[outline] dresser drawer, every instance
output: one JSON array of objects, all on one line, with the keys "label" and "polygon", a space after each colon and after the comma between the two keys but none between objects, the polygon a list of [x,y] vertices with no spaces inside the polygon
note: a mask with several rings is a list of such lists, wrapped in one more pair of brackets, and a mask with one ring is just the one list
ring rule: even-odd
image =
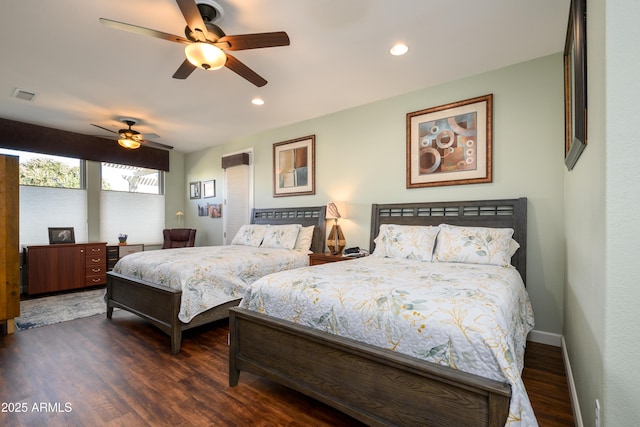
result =
[{"label": "dresser drawer", "polygon": [[106,257],[103,255],[88,255],[86,258],[86,266],[88,267],[96,265],[101,266],[106,266]]},{"label": "dresser drawer", "polygon": [[106,253],[106,245],[102,244],[98,244],[94,245],[88,244],[90,245],[85,245],[86,249],[86,253],[87,257],[94,255],[99,255],[104,256]]},{"label": "dresser drawer", "polygon": [[86,270],[86,276],[101,275],[106,273],[106,267],[103,265],[94,264],[96,265],[87,265]]},{"label": "dresser drawer", "polygon": [[92,286],[106,284],[106,273],[101,273],[103,274],[97,275],[86,276],[85,285],[86,286]]}]

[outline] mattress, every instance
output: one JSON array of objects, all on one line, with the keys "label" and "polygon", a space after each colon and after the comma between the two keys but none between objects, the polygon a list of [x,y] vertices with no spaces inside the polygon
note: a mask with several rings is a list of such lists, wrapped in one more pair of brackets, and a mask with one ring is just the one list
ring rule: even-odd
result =
[{"label": "mattress", "polygon": [[258,312],[463,371],[511,384],[512,395],[507,426],[537,426],[536,420],[521,377],[527,333],[534,327],[534,318],[529,298],[519,273],[512,267],[475,264],[430,262],[370,256],[354,260],[304,268],[265,276],[254,283],[248,290],[239,306]]},{"label": "mattress", "polygon": [[122,257],[114,267],[113,271],[131,278],[144,280],[165,287],[182,290],[182,296],[180,310],[178,317],[182,322],[188,323],[197,315],[213,307],[242,297],[249,286],[259,278],[272,273],[308,265],[308,256],[306,251],[256,247],[241,245],[193,247],[139,252]]}]

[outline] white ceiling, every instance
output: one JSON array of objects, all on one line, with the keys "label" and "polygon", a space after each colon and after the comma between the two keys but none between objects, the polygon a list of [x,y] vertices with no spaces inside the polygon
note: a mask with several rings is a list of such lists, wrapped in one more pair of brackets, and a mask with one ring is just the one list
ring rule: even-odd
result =
[{"label": "white ceiling", "polygon": [[[217,0],[225,12],[221,21],[216,23],[229,35],[277,31],[286,31],[291,39],[291,46],[233,52],[234,56],[270,82],[260,89],[226,68],[216,71],[195,70],[186,81],[171,78],[184,59],[184,45],[108,28],[97,21],[101,17],[184,36],[185,21],[174,0],[3,0],[0,7],[0,117],[95,136],[109,136],[91,123],[116,130],[123,127],[119,117],[137,118],[136,130],[159,135],[158,142],[174,146],[177,151],[190,152],[274,128],[562,51],[564,46],[569,0]],[[399,41],[408,44],[410,51],[402,57],[392,57],[387,50]],[[38,93],[33,103],[11,97],[15,88]],[[258,108],[249,101],[258,95],[266,102]]]}]

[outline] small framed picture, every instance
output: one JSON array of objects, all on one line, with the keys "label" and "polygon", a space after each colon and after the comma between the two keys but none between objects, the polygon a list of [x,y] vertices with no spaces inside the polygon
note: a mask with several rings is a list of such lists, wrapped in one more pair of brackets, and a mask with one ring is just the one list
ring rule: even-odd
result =
[{"label": "small framed picture", "polygon": [[203,181],[202,185],[203,197],[204,198],[211,198],[216,196],[216,193],[215,180],[209,180],[207,181]]},{"label": "small framed picture", "polygon": [[195,182],[191,182],[190,185],[190,199],[200,199],[201,197],[201,183],[202,182],[199,181]]},{"label": "small framed picture", "polygon": [[311,135],[300,138],[273,144],[273,197],[304,195],[311,195],[315,194],[315,135]]},{"label": "small framed picture", "polygon": [[60,244],[75,243],[74,227],[48,227],[49,241],[50,244]]},{"label": "small framed picture", "polygon": [[565,44],[564,59],[565,91],[565,140],[564,144],[565,164],[568,170],[572,171],[587,143],[587,104],[586,35],[585,0],[571,0],[569,19]]}]

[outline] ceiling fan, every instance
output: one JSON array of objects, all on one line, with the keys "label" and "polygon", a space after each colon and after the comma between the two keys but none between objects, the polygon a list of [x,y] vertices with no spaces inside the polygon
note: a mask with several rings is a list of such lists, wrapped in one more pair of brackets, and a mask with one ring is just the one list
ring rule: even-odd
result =
[{"label": "ceiling fan", "polygon": [[283,46],[288,46],[290,41],[286,31],[237,35],[226,35],[222,29],[213,23],[218,18],[222,16],[222,8],[213,0],[182,0],[175,0],[187,23],[185,30],[186,38],[151,29],[103,18],[99,19],[101,23],[113,28],[162,39],[186,45],[185,52],[186,58],[172,77],[178,79],[186,79],[197,67],[207,70],[212,70],[226,67],[260,88],[267,84],[266,80],[226,51],[230,51]]},{"label": "ceiling fan", "polygon": [[91,125],[118,135],[118,142],[122,147],[130,149],[136,149],[143,145],[151,147],[170,150],[174,147],[145,139],[141,133],[131,128],[138,122],[134,119],[128,118],[122,118],[121,121],[129,127],[126,129],[121,129],[117,132],[102,126],[94,124]]}]

